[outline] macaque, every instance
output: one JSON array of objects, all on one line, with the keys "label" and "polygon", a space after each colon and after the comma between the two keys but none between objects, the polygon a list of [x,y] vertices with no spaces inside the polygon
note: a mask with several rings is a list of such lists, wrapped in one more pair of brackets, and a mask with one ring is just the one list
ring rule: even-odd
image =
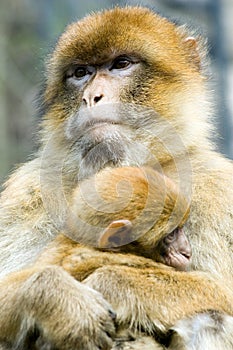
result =
[{"label": "macaque", "polygon": [[[149,166],[162,172],[175,182],[179,189],[192,204],[185,231],[192,248],[192,259],[189,270],[208,272],[209,276],[220,280],[225,293],[232,293],[233,239],[233,221],[232,208],[233,194],[232,177],[233,169],[232,162],[217,152],[211,137],[212,126],[210,122],[213,110],[206,71],[205,46],[203,40],[196,38],[183,26],[179,26],[145,8],[139,7],[116,8],[93,14],[68,26],[59,40],[47,64],[44,89],[41,94],[40,111],[42,118],[40,135],[41,139],[40,148],[34,158],[17,169],[6,183],[0,199],[0,274],[11,281],[7,288],[1,287],[3,305],[15,301],[9,289],[14,291],[18,280],[6,275],[32,265],[44,249],[63,229],[73,191],[85,180],[106,167]],[[118,287],[117,281],[138,281],[134,290],[143,321],[143,311],[152,316],[160,311],[160,323],[164,325],[166,317],[161,310],[166,309],[166,301],[160,296],[155,300],[157,280],[152,271],[117,265],[116,271],[103,267],[88,277],[88,284],[98,287],[110,281],[114,294],[125,296],[125,291]],[[203,333],[198,326],[203,323],[202,315],[191,316],[191,319],[181,319],[178,329],[183,342],[191,333],[189,348],[203,349],[202,344],[214,350],[214,341],[223,331],[224,335],[216,342],[218,349],[225,350],[232,340],[232,317],[220,314],[219,318],[210,317],[209,327]],[[93,327],[80,333],[91,338],[96,347],[103,324],[112,324],[108,314],[109,307],[93,289],[86,291],[86,284],[81,285],[66,274],[70,286],[69,293],[64,294],[60,283],[56,294],[58,299],[66,295],[67,305],[71,294],[86,305],[86,318],[93,320]],[[55,318],[66,331],[72,342],[72,332],[67,329],[75,329],[75,323],[71,324],[65,310],[61,308]],[[49,326],[51,321],[50,335],[55,331],[54,321],[46,312],[40,316]],[[24,291],[34,297],[30,282],[36,286],[38,279],[24,284]],[[14,303],[19,319],[25,309],[23,303]],[[143,325],[147,333],[153,327],[153,317]],[[151,286],[145,293],[146,301],[143,297],[142,291],[149,278]],[[26,312],[24,320],[27,325],[33,317],[30,312]],[[21,329],[17,332],[11,327],[11,336],[17,333],[16,341],[20,341]],[[83,324],[76,325],[76,330],[86,326],[84,313],[82,315]],[[47,285],[46,293],[52,293],[54,282]],[[54,307],[53,300],[46,304],[46,311]],[[12,317],[7,311],[1,318]],[[59,279],[63,280],[64,271],[60,271]],[[96,310],[96,315],[91,314],[91,310]],[[213,343],[206,344],[211,337]],[[115,271],[115,280],[111,277]],[[182,311],[178,317],[183,318]],[[134,325],[134,317],[130,321]]]},{"label": "macaque", "polygon": [[191,248],[183,229],[184,222],[188,219],[189,205],[182,194],[178,192],[177,186],[168,178],[149,168],[124,167],[122,168],[109,168],[84,181],[73,193],[70,204],[68,218],[64,228],[68,236],[83,244],[109,250],[135,254],[149,258],[176,268],[180,270],[186,270],[190,264],[191,254]]},{"label": "macaque", "polygon": [[[13,349],[84,349],[122,349],[122,336],[125,348],[135,343],[135,332],[138,336],[136,349],[146,346],[150,349],[161,349],[164,343],[168,346],[172,342],[177,342],[178,335],[172,336],[172,325],[179,325],[179,319],[195,317],[197,313],[203,313],[207,319],[211,317],[210,310],[216,315],[220,312],[233,314],[233,299],[230,294],[226,293],[219,282],[209,278],[207,274],[199,272],[180,272],[154,261],[159,261],[182,270],[189,264],[191,250],[182,228],[188,217],[189,205],[170,179],[149,168],[124,167],[104,170],[95,176],[83,181],[82,185],[75,190],[71,200],[70,213],[65,228],[76,239],[82,238],[88,245],[80,244],[61,234],[45,249],[34,265],[27,269],[10,274],[2,282],[0,295],[1,301],[0,312],[4,317],[0,323],[1,340],[11,345]],[[94,317],[100,316],[102,329],[97,329],[92,337],[88,337],[91,327],[96,324]],[[150,304],[162,299],[161,307],[152,312]],[[88,305],[88,299],[96,292],[96,306]],[[154,334],[155,341],[148,339],[148,334]],[[60,321],[65,319],[69,323],[60,325]],[[132,254],[143,255],[151,259],[144,258]],[[146,331],[137,333],[138,328]],[[124,215],[125,219],[115,219]],[[17,305],[21,305],[19,315]],[[114,305],[115,314],[110,305]],[[78,218],[79,227],[75,226]],[[30,322],[25,318],[30,315]],[[93,234],[95,227],[99,230]],[[145,276],[141,282],[140,275]],[[66,339],[68,331],[71,335]],[[80,292],[79,298],[75,292]],[[4,289],[8,290],[7,297]],[[82,323],[83,316],[86,321]],[[145,328],[148,323],[150,328]]]}]

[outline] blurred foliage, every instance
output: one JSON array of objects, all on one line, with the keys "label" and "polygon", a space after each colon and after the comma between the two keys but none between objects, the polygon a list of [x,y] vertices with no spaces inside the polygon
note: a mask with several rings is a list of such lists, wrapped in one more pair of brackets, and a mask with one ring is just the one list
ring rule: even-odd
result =
[{"label": "blurred foliage", "polygon": [[[84,1],[72,0],[1,0],[0,5],[0,150],[1,154],[0,169],[0,184],[6,175],[16,164],[26,160],[36,147],[36,138],[38,119],[36,112],[35,102],[43,76],[44,64],[44,59],[53,47],[58,37],[64,29],[67,24],[82,17],[86,14],[93,11],[112,6],[115,4],[125,4],[125,1],[89,0]],[[149,6],[166,13],[166,5],[172,12],[175,16],[182,12],[182,4],[178,8],[176,4],[186,2],[183,0],[145,1],[141,0],[140,4]],[[199,11],[200,16],[196,13],[196,17],[203,22],[207,22],[205,16]],[[128,1],[129,4],[136,4],[136,1]],[[189,0],[188,3],[195,2],[195,0]],[[197,0],[200,2],[204,0]]]}]

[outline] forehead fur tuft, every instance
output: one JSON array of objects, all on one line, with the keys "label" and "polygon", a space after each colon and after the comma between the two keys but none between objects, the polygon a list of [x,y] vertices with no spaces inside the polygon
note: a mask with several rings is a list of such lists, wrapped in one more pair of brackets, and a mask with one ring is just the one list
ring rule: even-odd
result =
[{"label": "forehead fur tuft", "polygon": [[183,64],[186,53],[184,48],[182,48],[182,41],[185,34],[180,31],[174,24],[154,13],[147,8],[137,7],[127,7],[123,8],[117,7],[112,9],[90,15],[79,21],[68,26],[66,30],[59,40],[51,60],[51,64],[65,64],[69,65],[73,60],[78,60],[85,64],[97,64],[105,60],[112,55],[126,53],[138,55],[146,60],[150,60],[154,57],[161,60],[168,59],[172,59],[179,67],[179,62]]}]

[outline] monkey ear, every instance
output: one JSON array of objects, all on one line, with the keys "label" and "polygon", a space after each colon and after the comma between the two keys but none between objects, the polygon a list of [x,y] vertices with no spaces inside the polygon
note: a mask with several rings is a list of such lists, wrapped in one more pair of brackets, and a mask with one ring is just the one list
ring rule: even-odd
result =
[{"label": "monkey ear", "polygon": [[101,235],[99,239],[99,248],[110,248],[108,249],[119,247],[128,243],[132,240],[130,238],[132,231],[132,223],[128,220],[118,220],[111,222]]},{"label": "monkey ear", "polygon": [[198,69],[199,71],[201,67],[201,60],[198,48],[198,44],[196,39],[194,37],[190,36],[191,37],[187,37],[184,41],[184,44],[186,48],[189,53],[191,60],[195,65]]}]

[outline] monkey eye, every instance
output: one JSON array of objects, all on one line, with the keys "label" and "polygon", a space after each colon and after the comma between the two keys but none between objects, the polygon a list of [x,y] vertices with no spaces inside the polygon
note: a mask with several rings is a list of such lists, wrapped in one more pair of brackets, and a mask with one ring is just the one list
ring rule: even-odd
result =
[{"label": "monkey eye", "polygon": [[176,239],[178,232],[179,229],[176,229],[174,230],[170,233],[164,238],[165,242],[166,243],[170,243],[172,242]]},{"label": "monkey eye", "polygon": [[83,66],[79,66],[81,67],[77,67],[74,71],[73,76],[77,78],[77,79],[81,79],[87,75],[88,74],[89,74],[87,67]]},{"label": "monkey eye", "polygon": [[112,67],[110,68],[113,69],[124,69],[128,67],[132,64],[132,62],[129,58],[123,57],[118,57],[113,63]]}]

